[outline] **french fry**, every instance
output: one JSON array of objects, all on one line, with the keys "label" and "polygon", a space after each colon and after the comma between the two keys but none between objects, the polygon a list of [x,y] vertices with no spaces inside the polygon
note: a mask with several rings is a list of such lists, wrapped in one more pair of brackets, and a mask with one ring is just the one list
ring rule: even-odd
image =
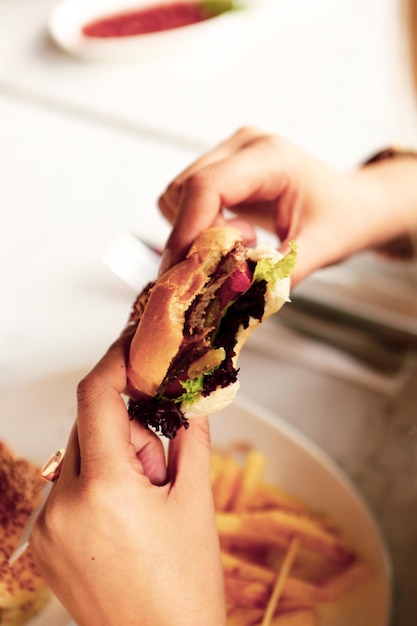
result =
[{"label": "french fry", "polygon": [[[262,566],[226,552],[222,552],[221,556],[223,571],[225,578],[230,577],[243,580],[250,582],[256,582],[264,584],[270,594],[276,579],[276,572],[268,567]],[[322,602],[326,602],[332,600],[336,597],[333,593],[328,591],[325,584],[320,585],[299,579],[289,575],[285,581],[282,591],[281,599],[291,606],[303,606],[307,607]],[[329,584],[334,584],[338,577],[329,579]],[[341,577],[346,575],[344,571]],[[367,571],[366,567],[362,567]],[[342,585],[339,581],[338,585]]]},{"label": "french fry", "polygon": [[332,577],[327,580],[317,584],[290,577],[287,580],[283,590],[282,596],[283,600],[297,604],[304,603],[318,604],[321,603],[333,602],[365,582],[370,579],[371,575],[370,568],[365,564],[361,562],[354,562],[346,567],[338,574]]},{"label": "french fry", "polygon": [[[340,573],[346,566],[346,564],[329,559],[326,554],[315,552],[305,548],[301,544],[296,563],[295,562],[292,572],[292,576],[301,580],[313,583],[319,583],[332,577]],[[262,563],[275,570],[282,560],[279,552],[275,554],[271,549],[267,554],[267,559]]]},{"label": "french fry", "polygon": [[[313,610],[309,608],[302,608],[300,609],[295,609],[281,613],[274,617],[270,626],[318,626],[319,620],[317,613]],[[257,609],[251,610],[236,608],[228,617],[227,626],[260,626],[262,618],[262,611]]]},{"label": "french fry", "polygon": [[249,511],[256,510],[281,509],[301,513],[308,513],[308,507],[298,499],[275,487],[264,482],[260,482],[253,494],[250,502],[248,508]]},{"label": "french fry", "polygon": [[324,582],[323,589],[327,597],[326,601],[334,601],[370,579],[372,575],[370,568],[364,562],[354,562],[340,573]]},{"label": "french fry", "polygon": [[238,478],[234,494],[230,506],[231,511],[241,512],[246,510],[255,492],[263,474],[266,462],[265,457],[255,450],[251,450],[247,453],[245,464]]},{"label": "french fry", "polygon": [[236,460],[230,457],[224,457],[223,461],[223,465],[220,471],[218,471],[213,486],[212,484],[213,495],[216,511],[227,511],[234,496],[236,486],[241,470]]},{"label": "french fry", "polygon": [[319,626],[320,616],[319,606],[337,600],[368,580],[373,575],[369,567],[361,561],[338,532],[332,520],[311,510],[307,505],[296,498],[264,482],[262,477],[265,461],[264,456],[247,445],[242,444],[232,450],[234,456],[212,453],[211,475],[224,578],[228,626]]},{"label": "french fry", "polygon": [[318,552],[335,561],[342,564],[350,562],[353,557],[353,553],[342,538],[321,528],[319,524],[309,516],[294,514],[288,511],[274,510],[273,511],[246,513],[239,514],[233,513],[218,513],[216,517],[218,531],[221,538],[242,540],[253,544],[261,544],[281,545],[294,537],[298,537],[302,546],[314,552]]},{"label": "french fry", "polygon": [[277,574],[271,569],[259,565],[222,550],[221,557],[224,575],[249,581],[258,582],[262,583],[267,586],[272,587]]},{"label": "french fry", "polygon": [[275,616],[271,622],[271,626],[317,626],[319,623],[319,618],[317,614],[314,610],[310,609],[301,609],[299,610],[289,611]]},{"label": "french fry", "polygon": [[210,464],[210,468],[211,482],[213,488],[219,475],[223,470],[224,457],[217,452],[212,451],[211,455]]},{"label": "french fry", "polygon": [[282,600],[286,602],[289,605],[295,606],[300,605],[311,605],[311,606],[329,601],[329,595],[324,586],[293,577],[288,577],[282,593]]},{"label": "french fry", "polygon": [[226,599],[237,607],[248,609],[253,609],[257,608],[263,610],[267,603],[270,592],[270,587],[262,583],[254,581],[249,581],[230,576],[226,576],[224,580]]},{"label": "french fry", "polygon": [[249,609],[245,608],[235,607],[228,615],[227,626],[257,626],[262,618],[263,611],[259,609]]},{"label": "french fry", "polygon": [[[306,607],[321,603],[333,601],[370,577],[371,573],[368,567],[362,563],[355,562],[340,573],[319,584],[312,583],[289,575],[285,581],[282,591],[281,599],[289,606],[302,606]],[[246,560],[238,556],[223,551],[221,555],[224,576],[247,581],[261,583],[270,594],[276,578],[276,573],[272,569]]]},{"label": "french fry", "polygon": [[293,601],[284,599],[286,598],[281,597],[277,610],[276,615],[280,615],[286,613],[303,610],[304,611],[310,610],[311,611],[316,609],[319,605],[315,603],[314,604],[310,602],[302,600]]}]

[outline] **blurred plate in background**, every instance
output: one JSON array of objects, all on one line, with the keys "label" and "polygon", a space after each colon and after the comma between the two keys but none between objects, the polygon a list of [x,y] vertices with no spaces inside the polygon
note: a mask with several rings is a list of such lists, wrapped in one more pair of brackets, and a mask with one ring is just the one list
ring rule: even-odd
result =
[{"label": "blurred plate in background", "polygon": [[187,52],[194,54],[205,47],[215,50],[220,45],[225,53],[235,37],[245,37],[245,26],[247,22],[247,13],[260,3],[255,0],[239,0],[234,3],[240,7],[236,10],[228,10],[203,21],[170,30],[129,36],[97,37],[86,36],[83,32],[83,28],[90,23],[108,16],[120,15],[153,6],[172,4],[177,4],[172,0],[163,2],[156,0],[62,0],[52,12],[49,21],[49,31],[55,43],[65,51],[82,59],[90,61],[126,61],[151,58]]}]

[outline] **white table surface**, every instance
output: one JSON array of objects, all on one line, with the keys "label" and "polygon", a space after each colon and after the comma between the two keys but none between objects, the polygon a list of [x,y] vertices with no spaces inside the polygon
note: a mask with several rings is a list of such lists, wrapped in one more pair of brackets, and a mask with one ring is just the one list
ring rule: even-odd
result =
[{"label": "white table surface", "polygon": [[[170,179],[202,151],[244,124],[256,125],[268,131],[283,133],[338,167],[349,167],[374,150],[406,135],[413,142],[415,129],[408,116],[409,102],[402,90],[396,54],[394,0],[291,0],[265,0],[262,10],[245,25],[245,40],[221,41],[216,47],[191,54],[173,53],[170,57],[118,64],[86,64],[59,51],[46,36],[46,20],[56,0],[0,0],[0,207],[3,225],[0,231],[1,286],[0,381],[1,391],[53,373],[92,365],[124,325],[133,295],[104,265],[100,254],[117,231],[133,230],[163,242],[169,229],[156,210],[156,199]],[[277,345],[276,355],[262,352],[254,339],[241,357],[241,392],[296,424],[344,467],[365,496],[380,523],[393,558],[395,594],[393,625],[409,626],[417,622],[417,605],[415,601],[417,549],[417,484],[416,425],[417,377],[412,378],[399,396],[388,396],[285,358]]]}]

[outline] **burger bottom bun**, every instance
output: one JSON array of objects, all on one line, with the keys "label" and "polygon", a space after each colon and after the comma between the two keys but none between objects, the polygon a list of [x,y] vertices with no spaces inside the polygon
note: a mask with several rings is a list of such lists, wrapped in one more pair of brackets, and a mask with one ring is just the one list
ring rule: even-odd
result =
[{"label": "burger bottom bun", "polygon": [[187,419],[207,416],[220,411],[233,402],[241,384],[237,381],[225,387],[217,389],[208,396],[201,396],[201,398],[192,404],[187,405],[183,404],[181,408],[184,414]]}]

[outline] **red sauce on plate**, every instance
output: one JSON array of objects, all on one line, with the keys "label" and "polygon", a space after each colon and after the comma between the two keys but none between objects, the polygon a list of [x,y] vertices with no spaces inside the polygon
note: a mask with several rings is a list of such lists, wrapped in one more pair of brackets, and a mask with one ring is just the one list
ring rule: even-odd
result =
[{"label": "red sauce on plate", "polygon": [[85,36],[99,38],[122,37],[159,32],[174,29],[193,24],[209,19],[216,14],[207,10],[203,5],[195,2],[176,2],[169,4],[162,4],[131,11],[121,14],[104,17],[87,24],[82,28],[82,32]]}]

